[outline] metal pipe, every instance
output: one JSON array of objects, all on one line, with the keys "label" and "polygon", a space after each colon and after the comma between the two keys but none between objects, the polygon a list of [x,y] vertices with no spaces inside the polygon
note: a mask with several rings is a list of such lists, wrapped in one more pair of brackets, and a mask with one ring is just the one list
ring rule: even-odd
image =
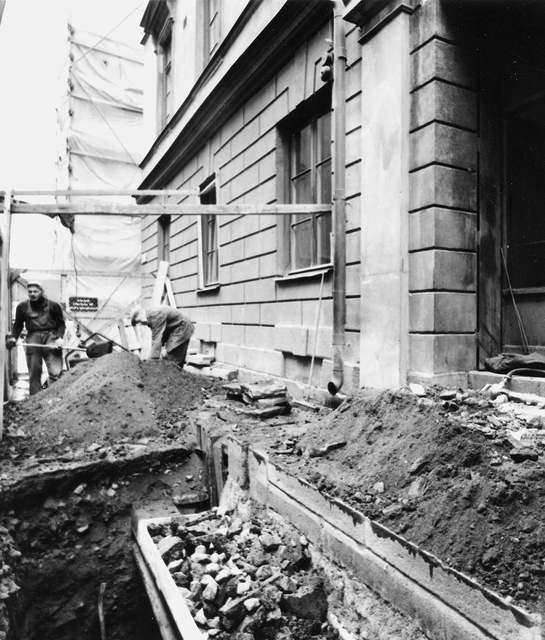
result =
[{"label": "metal pipe", "polygon": [[332,294],[333,302],[332,371],[332,378],[328,385],[328,392],[334,396],[341,388],[344,380],[344,365],[343,358],[345,342],[346,302],[346,221],[345,182],[346,134],[345,130],[346,116],[345,93],[347,56],[344,25],[342,13],[343,3],[337,0],[334,9],[334,28],[333,95],[334,138],[333,145],[334,179],[333,202],[333,258],[334,268]]}]

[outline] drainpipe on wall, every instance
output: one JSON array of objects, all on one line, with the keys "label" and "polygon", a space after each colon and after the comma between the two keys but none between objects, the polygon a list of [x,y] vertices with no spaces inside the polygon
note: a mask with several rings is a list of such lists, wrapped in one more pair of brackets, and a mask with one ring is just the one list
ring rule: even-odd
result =
[{"label": "drainpipe on wall", "polygon": [[345,41],[345,32],[342,11],[343,5],[341,1],[337,0],[334,9],[333,79],[334,135],[333,157],[334,165],[333,214],[333,260],[334,268],[332,293],[333,303],[332,369],[332,379],[328,384],[328,392],[334,396],[342,387],[344,379],[344,370],[343,355],[345,343],[346,305],[346,214],[345,193],[346,137],[345,125],[346,121],[346,109],[345,94],[347,55]]}]

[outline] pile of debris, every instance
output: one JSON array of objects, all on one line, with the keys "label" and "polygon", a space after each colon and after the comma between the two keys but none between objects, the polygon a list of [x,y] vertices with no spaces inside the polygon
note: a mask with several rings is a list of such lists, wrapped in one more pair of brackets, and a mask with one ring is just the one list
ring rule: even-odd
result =
[{"label": "pile of debris", "polygon": [[243,402],[247,407],[236,410],[240,413],[261,419],[265,419],[289,413],[292,407],[291,403],[291,399],[287,392],[286,386],[281,381],[263,381],[254,383],[229,383],[224,385],[227,399],[232,400],[237,400]]},{"label": "pile of debris", "polygon": [[337,632],[327,621],[329,588],[326,580],[313,566],[306,539],[252,504],[244,516],[244,505],[236,514],[220,516],[215,509],[197,516],[175,516],[166,524],[149,524],[148,530],[183,597],[195,621],[206,637],[218,640],[268,638],[278,640],[315,638],[319,640],[338,638]]}]

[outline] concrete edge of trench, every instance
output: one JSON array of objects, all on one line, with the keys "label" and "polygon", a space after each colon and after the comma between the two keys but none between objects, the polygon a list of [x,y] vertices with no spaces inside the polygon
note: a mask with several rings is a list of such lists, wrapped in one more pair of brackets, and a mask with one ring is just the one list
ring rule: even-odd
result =
[{"label": "concrete edge of trench", "polygon": [[[230,434],[222,438],[221,447],[228,456],[228,479],[217,488],[225,505],[225,494],[229,493],[234,502],[244,494],[277,513],[302,533],[322,556],[360,582],[418,625],[423,633],[434,640],[539,640],[544,637],[542,617],[536,613],[530,613],[511,603],[467,576],[445,565],[441,560],[335,498],[322,494],[302,479],[289,475],[275,465],[264,451],[242,443]],[[213,446],[207,447],[209,452],[219,448],[215,438]],[[204,428],[201,437],[207,439]]]}]

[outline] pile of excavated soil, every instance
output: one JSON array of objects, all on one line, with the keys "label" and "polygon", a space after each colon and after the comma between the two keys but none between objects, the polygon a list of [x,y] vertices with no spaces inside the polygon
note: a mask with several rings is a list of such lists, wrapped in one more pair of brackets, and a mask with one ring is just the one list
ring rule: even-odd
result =
[{"label": "pile of excavated soil", "polygon": [[[305,427],[299,434],[279,434],[270,449],[277,463],[291,473],[304,478],[325,493],[338,498],[438,557],[444,562],[527,609],[543,612],[545,597],[545,464],[540,436],[545,436],[544,410],[506,402],[494,403],[476,393],[444,393],[441,399],[439,390],[428,390],[427,398],[419,398],[407,391],[401,390],[370,396],[365,391],[348,398],[337,410]],[[531,438],[530,445],[516,439],[522,432]]]},{"label": "pile of excavated soil", "polygon": [[216,380],[182,371],[177,365],[168,361],[142,361],[135,355],[122,352],[110,354],[94,360],[83,361],[67,372],[51,387],[31,397],[8,406],[4,419],[8,437],[4,440],[12,445],[17,440],[17,454],[45,456],[53,453],[79,457],[90,448],[97,450],[99,445],[113,447],[145,441],[167,442],[175,440],[179,445],[193,440],[193,433],[185,421],[185,411],[198,407],[209,394],[221,388]]}]

